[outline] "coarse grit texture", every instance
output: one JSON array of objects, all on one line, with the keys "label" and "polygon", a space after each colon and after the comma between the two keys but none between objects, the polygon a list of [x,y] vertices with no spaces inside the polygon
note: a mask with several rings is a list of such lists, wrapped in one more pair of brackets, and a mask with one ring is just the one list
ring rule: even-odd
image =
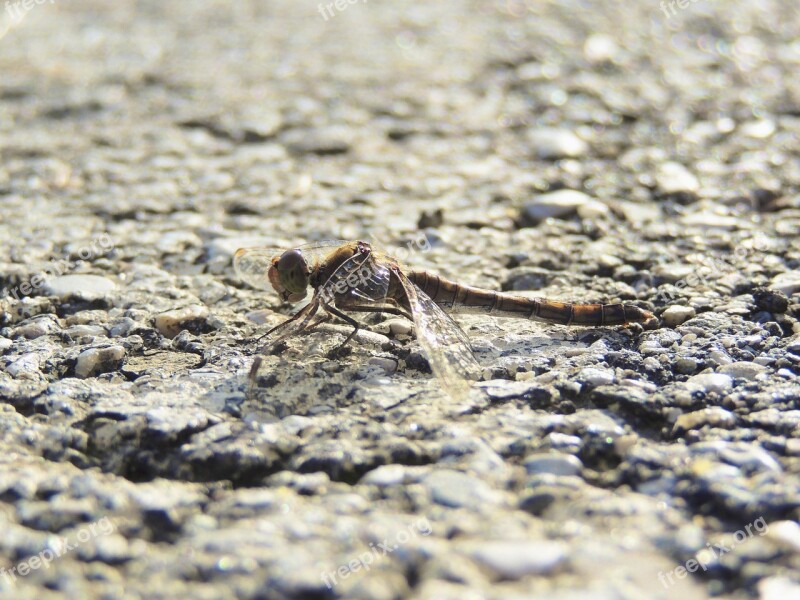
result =
[{"label": "coarse grit texture", "polygon": [[[465,0],[398,2],[63,0],[0,4],[0,596],[9,598],[378,599],[800,599],[800,10],[796,2]],[[631,303],[658,316],[642,327],[577,328],[479,316],[458,317],[484,373],[465,398],[451,398],[434,377],[409,323],[401,318],[362,315],[366,328],[347,349],[335,351],[350,329],[336,320],[266,351],[251,395],[246,380],[263,332],[292,313],[273,296],[239,280],[231,263],[237,247],[289,247],[325,239],[364,240],[405,261],[464,283],[561,301]]]}]

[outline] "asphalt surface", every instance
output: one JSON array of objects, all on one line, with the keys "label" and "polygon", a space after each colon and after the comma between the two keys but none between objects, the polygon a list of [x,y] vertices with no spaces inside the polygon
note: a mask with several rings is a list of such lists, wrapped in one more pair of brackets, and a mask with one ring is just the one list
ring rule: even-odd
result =
[{"label": "asphalt surface", "polygon": [[[116,2],[47,0],[0,6],[0,529],[0,596],[11,598],[370,598],[469,599],[800,598],[800,39],[800,11],[793,2],[354,2]],[[367,328],[346,351],[332,352],[350,330],[336,321],[267,351],[252,395],[246,390],[259,335],[292,311],[236,276],[232,256],[239,246],[289,246],[328,239],[365,240],[406,262],[470,284],[562,301],[631,303],[655,313],[655,322],[619,328],[578,328],[476,316],[459,318],[484,372],[465,398],[453,398],[434,376],[409,324],[401,318],[365,317]]]}]

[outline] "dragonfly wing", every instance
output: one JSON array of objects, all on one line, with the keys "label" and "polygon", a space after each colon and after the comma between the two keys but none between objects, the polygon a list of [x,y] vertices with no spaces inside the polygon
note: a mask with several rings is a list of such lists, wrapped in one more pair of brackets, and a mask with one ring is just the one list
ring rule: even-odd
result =
[{"label": "dragonfly wing", "polygon": [[442,382],[448,392],[460,399],[465,398],[469,390],[468,379],[477,380],[482,369],[474,357],[469,339],[460,326],[425,293],[402,274],[398,273],[409,302],[416,327],[416,334],[419,342],[426,354],[433,372]]},{"label": "dragonfly wing", "polygon": [[245,282],[255,288],[264,290],[273,291],[272,285],[270,283],[268,277],[268,272],[274,257],[280,256],[281,250],[277,248],[259,247],[252,247],[250,248],[241,248],[236,251],[233,261],[234,269],[238,277]]},{"label": "dragonfly wing", "polygon": [[326,240],[293,247],[289,246],[268,246],[241,248],[236,251],[233,261],[234,268],[238,276],[244,281],[253,287],[264,290],[273,291],[268,278],[268,271],[274,259],[279,258],[285,251],[290,249],[299,250],[310,265],[315,265],[327,254],[332,250],[349,242],[338,240]]},{"label": "dragonfly wing", "polygon": [[343,262],[320,288],[319,294],[324,302],[330,303],[335,299],[346,299],[342,304],[382,303],[387,296],[391,274],[390,270],[369,252],[355,254],[347,260]]}]

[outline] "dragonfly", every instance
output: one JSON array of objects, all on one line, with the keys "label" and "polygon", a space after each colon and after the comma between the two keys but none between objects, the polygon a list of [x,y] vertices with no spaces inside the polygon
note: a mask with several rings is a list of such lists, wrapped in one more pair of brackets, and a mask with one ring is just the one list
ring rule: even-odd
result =
[{"label": "dragonfly", "polygon": [[526,319],[562,325],[615,326],[647,322],[655,317],[652,313],[632,304],[576,304],[510,294],[461,284],[425,270],[406,269],[396,259],[373,249],[369,242],[332,240],[285,249],[258,247],[237,249],[233,262],[236,273],[245,282],[255,288],[276,293],[282,301],[297,304],[311,295],[310,300],[292,316],[260,336],[269,340],[255,359],[249,374],[249,390],[253,389],[265,350],[292,336],[307,332],[336,316],[354,328],[339,347],[345,347],[363,327],[352,313],[384,313],[404,317],[414,323],[416,336],[434,374],[451,395],[461,397],[468,393],[470,380],[477,380],[482,370],[474,356],[468,336],[449,314],[478,314]]}]

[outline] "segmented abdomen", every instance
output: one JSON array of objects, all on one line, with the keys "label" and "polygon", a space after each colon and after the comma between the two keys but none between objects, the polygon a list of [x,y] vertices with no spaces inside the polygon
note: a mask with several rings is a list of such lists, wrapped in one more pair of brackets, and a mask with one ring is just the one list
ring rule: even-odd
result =
[{"label": "segmented abdomen", "polygon": [[462,285],[426,271],[412,271],[408,273],[409,279],[418,286],[439,305],[449,312],[478,313],[507,317],[523,318],[564,325],[608,326],[644,322],[654,317],[651,313],[632,304],[575,304],[525,297],[468,286]]}]

